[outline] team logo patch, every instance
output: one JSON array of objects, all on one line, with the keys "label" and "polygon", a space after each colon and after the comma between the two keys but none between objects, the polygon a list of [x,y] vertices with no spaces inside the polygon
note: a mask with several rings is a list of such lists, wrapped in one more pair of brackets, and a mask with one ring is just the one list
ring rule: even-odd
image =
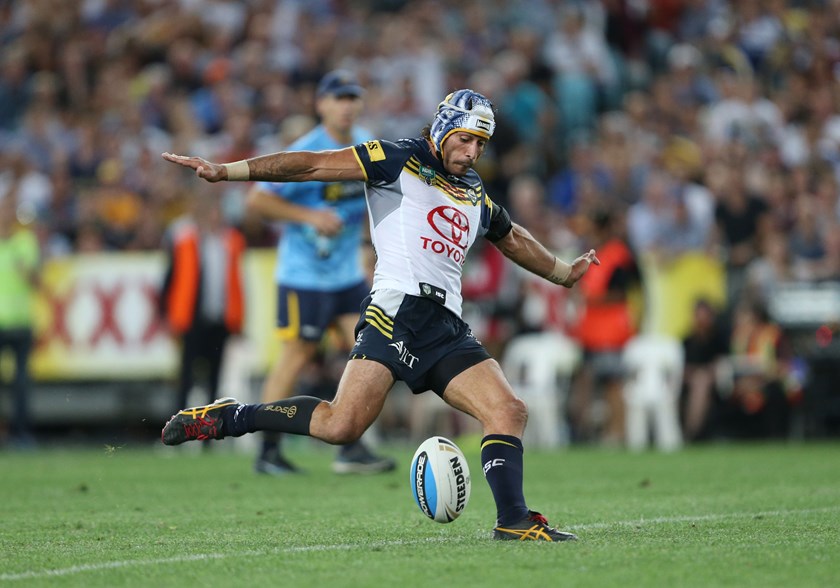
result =
[{"label": "team logo patch", "polygon": [[432,169],[426,166],[420,165],[419,170],[419,174],[426,184],[431,186],[433,182],[436,175],[436,172]]},{"label": "team logo patch", "polygon": [[364,144],[371,162],[384,161],[386,157],[385,153],[380,143],[380,141],[376,140],[371,140]]}]

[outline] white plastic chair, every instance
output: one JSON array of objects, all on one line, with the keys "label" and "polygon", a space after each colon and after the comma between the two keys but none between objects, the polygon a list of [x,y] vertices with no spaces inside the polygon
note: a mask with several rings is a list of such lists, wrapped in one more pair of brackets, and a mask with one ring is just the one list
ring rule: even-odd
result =
[{"label": "white plastic chair", "polygon": [[664,451],[675,451],[682,447],[682,434],[678,417],[678,400],[683,377],[684,355],[681,343],[673,337],[646,334],[636,336],[627,343],[623,352],[623,362],[626,372],[624,388],[626,440],[629,449],[642,450],[648,446],[651,432],[657,449]]},{"label": "white plastic chair", "polygon": [[575,342],[561,333],[547,332],[516,336],[509,342],[501,362],[502,367],[513,388],[529,407],[529,418],[523,440],[530,446],[549,448],[567,445],[569,441],[569,428],[565,413],[570,380],[581,359],[581,350]]}]

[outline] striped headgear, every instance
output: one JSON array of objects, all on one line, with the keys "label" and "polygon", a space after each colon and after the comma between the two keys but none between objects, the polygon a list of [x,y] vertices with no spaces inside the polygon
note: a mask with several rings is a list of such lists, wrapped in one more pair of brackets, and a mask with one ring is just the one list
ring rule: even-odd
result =
[{"label": "striped headgear", "polygon": [[439,105],[430,129],[430,137],[437,151],[442,154],[442,146],[448,136],[455,132],[466,132],[480,137],[488,141],[493,134],[495,127],[493,105],[485,96],[469,89],[462,89],[449,94]]}]

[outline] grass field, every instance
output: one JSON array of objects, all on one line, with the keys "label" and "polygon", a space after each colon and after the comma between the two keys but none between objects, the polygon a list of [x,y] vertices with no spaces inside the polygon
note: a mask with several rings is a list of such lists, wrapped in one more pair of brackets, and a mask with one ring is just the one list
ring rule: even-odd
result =
[{"label": "grass field", "polygon": [[307,475],[271,479],[251,474],[251,456],[223,450],[201,453],[132,447],[54,450],[0,455],[0,586],[365,586],[621,586],[840,586],[840,444],[822,444],[709,446],[692,448],[674,455],[583,449],[552,453],[526,452],[526,490],[530,505],[563,528],[574,530],[582,540],[566,544],[500,543],[488,540],[495,513],[475,448],[463,444],[473,473],[472,498],[462,518],[446,526],[424,519],[411,499],[406,470],[412,450],[395,449],[402,466],[396,473],[371,477],[339,477],[328,472],[332,451],[301,444],[294,456],[307,463]]}]

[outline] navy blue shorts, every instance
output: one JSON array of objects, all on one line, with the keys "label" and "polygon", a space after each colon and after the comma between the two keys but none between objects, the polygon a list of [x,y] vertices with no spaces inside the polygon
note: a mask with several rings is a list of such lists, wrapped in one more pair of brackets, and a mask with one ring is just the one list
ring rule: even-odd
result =
[{"label": "navy blue shorts", "polygon": [[320,341],[325,332],[337,317],[344,315],[354,315],[358,313],[362,302],[369,294],[369,287],[365,281],[347,288],[336,291],[307,290],[278,285],[277,308],[277,321],[280,337],[287,340],[298,339],[309,341]]},{"label": "navy blue shorts", "polygon": [[374,360],[388,367],[395,379],[404,381],[415,394],[431,390],[441,396],[452,379],[470,367],[490,358],[489,354],[472,333],[467,323],[432,299],[407,295],[395,290],[376,291],[364,301],[361,315],[356,327],[356,343],[350,354],[350,359]]}]

